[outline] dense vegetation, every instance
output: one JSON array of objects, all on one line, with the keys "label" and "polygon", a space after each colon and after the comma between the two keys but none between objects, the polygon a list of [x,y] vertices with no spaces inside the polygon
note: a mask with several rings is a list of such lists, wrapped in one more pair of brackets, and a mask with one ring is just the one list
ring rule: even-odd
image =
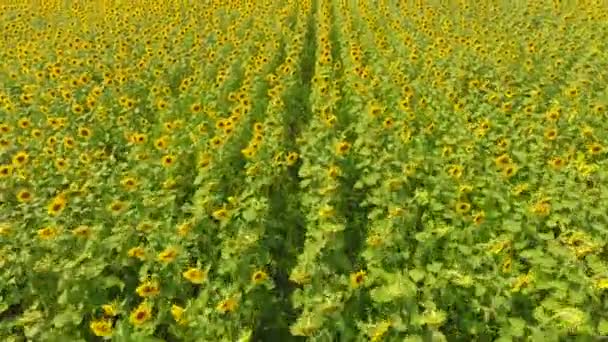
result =
[{"label": "dense vegetation", "polygon": [[162,341],[514,341],[588,340],[608,333],[608,158],[608,7],[604,1],[363,1],[338,0],[217,1],[54,1],[0,1],[0,340],[5,341]]}]

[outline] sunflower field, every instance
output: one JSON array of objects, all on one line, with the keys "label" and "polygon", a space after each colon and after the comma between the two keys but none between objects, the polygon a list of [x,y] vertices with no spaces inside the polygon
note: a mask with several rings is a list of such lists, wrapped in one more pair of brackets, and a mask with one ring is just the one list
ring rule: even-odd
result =
[{"label": "sunflower field", "polygon": [[595,341],[608,333],[608,1],[329,0],[0,0],[0,341],[422,341]]}]

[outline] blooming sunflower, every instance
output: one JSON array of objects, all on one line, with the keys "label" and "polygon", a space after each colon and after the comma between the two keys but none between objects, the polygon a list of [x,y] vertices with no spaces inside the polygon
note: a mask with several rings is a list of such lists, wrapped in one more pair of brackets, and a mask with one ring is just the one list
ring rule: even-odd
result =
[{"label": "blooming sunflower", "polygon": [[97,336],[102,337],[108,337],[112,335],[113,329],[111,320],[107,319],[102,319],[100,320],[96,320],[91,322],[90,324],[90,328],[93,333]]},{"label": "blooming sunflower", "polygon": [[129,319],[131,323],[135,326],[140,326],[152,318],[152,307],[147,302],[143,302],[131,312]]},{"label": "blooming sunflower", "polygon": [[193,284],[201,284],[205,282],[207,278],[207,271],[197,268],[189,268],[189,269],[182,273],[183,277]]}]

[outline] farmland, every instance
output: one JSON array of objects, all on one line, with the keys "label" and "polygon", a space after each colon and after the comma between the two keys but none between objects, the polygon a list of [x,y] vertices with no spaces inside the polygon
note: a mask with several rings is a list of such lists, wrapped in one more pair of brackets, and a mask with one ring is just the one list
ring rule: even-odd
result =
[{"label": "farmland", "polygon": [[0,340],[5,341],[262,341],[589,341],[608,332],[608,5],[605,1],[353,1],[349,0],[203,1],[103,0],[91,1],[0,1]]}]

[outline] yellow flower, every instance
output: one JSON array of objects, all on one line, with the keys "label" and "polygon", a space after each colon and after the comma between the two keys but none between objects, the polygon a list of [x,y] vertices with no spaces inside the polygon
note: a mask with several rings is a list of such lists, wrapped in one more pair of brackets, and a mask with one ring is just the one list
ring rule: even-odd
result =
[{"label": "yellow flower", "polygon": [[533,280],[531,275],[529,274],[525,274],[527,275],[521,275],[517,277],[514,281],[512,285],[512,292],[518,292],[523,288],[530,284],[532,280]]},{"label": "yellow flower", "polygon": [[11,234],[12,230],[12,228],[10,224],[8,223],[0,223],[0,236],[5,236]]},{"label": "yellow flower", "polygon": [[535,214],[541,216],[548,216],[551,210],[551,206],[548,200],[549,199],[543,199],[538,201],[532,206],[531,211]]},{"label": "yellow flower", "polygon": [[165,167],[169,167],[174,164],[176,160],[175,156],[171,155],[164,155],[162,159],[162,165]]},{"label": "yellow flower", "polygon": [[227,313],[234,312],[238,306],[238,302],[236,298],[232,297],[222,301],[216,306],[216,310],[223,314]]},{"label": "yellow flower", "polygon": [[139,286],[137,287],[136,291],[139,296],[146,298],[154,297],[158,295],[160,293],[160,289],[158,283],[154,281],[147,280]]},{"label": "yellow flower", "polygon": [[102,305],[102,309],[105,315],[109,317],[114,317],[118,315],[119,313],[118,309],[119,311],[118,305],[116,302],[112,302],[112,303]]},{"label": "yellow flower", "polygon": [[67,204],[67,201],[63,195],[60,195],[56,197],[49,203],[48,208],[48,214],[51,216],[58,216],[65,208]]},{"label": "yellow flower", "polygon": [[139,326],[143,324],[151,318],[152,314],[152,309],[148,303],[147,302],[143,302],[136,308],[131,312],[130,317],[130,323],[136,326]]},{"label": "yellow flower", "polygon": [[294,165],[297,161],[299,157],[298,153],[296,152],[291,152],[287,155],[286,159],[286,163],[289,167],[290,166]]},{"label": "yellow flower", "polygon": [[13,165],[16,167],[20,167],[24,165],[29,160],[29,156],[25,151],[21,151],[15,154],[15,155],[12,159]]},{"label": "yellow flower", "polygon": [[339,176],[341,174],[340,169],[338,166],[330,166],[330,167],[327,172],[328,177],[331,178],[335,178]]},{"label": "yellow flower", "polygon": [[189,268],[188,270],[182,273],[183,277],[187,279],[189,281],[194,284],[201,284],[205,282],[207,278],[207,271],[199,269],[200,268]]},{"label": "yellow flower", "polygon": [[336,153],[339,155],[344,155],[348,153],[351,147],[351,144],[348,142],[343,141],[343,142],[338,143],[336,147]]},{"label": "yellow flower", "polygon": [[361,286],[364,282],[366,277],[366,272],[362,270],[359,271],[351,274],[350,277],[350,283],[353,288],[357,288]]},{"label": "yellow flower", "polygon": [[319,216],[323,218],[326,218],[333,217],[335,213],[335,209],[333,206],[325,204],[320,210],[319,208]]},{"label": "yellow flower", "polygon": [[502,169],[509,165],[511,162],[511,160],[508,155],[504,154],[502,155],[501,155],[495,159],[495,163],[498,168]]},{"label": "yellow flower", "polygon": [[127,205],[127,203],[119,200],[115,200],[109,205],[109,209],[113,215],[117,215],[121,213],[126,209]]},{"label": "yellow flower", "polygon": [[601,278],[596,281],[595,286],[597,289],[602,290],[608,289],[608,278]]},{"label": "yellow flower", "polygon": [[81,225],[73,229],[72,232],[75,236],[83,238],[88,238],[90,237],[92,233],[91,228],[85,225]]},{"label": "yellow flower", "polygon": [[469,203],[465,202],[458,202],[456,205],[456,211],[460,214],[466,214],[470,211],[471,207],[471,206]]},{"label": "yellow flower", "polygon": [[159,261],[166,264],[170,263],[175,260],[176,256],[177,257],[178,253],[177,249],[174,247],[168,247],[160,253],[158,254],[157,259]]},{"label": "yellow flower", "polygon": [[518,169],[516,165],[514,164],[510,164],[506,166],[505,166],[502,171],[502,175],[506,178],[510,178],[514,176],[517,173]]},{"label": "yellow flower", "polygon": [[175,304],[173,304],[171,308],[171,314],[176,322],[179,324],[183,324],[182,325],[186,323],[186,321],[183,316],[185,309],[182,307]]},{"label": "yellow flower", "polygon": [[26,203],[31,201],[33,199],[33,195],[30,191],[23,189],[25,190],[20,190],[17,195],[17,200],[22,203]]},{"label": "yellow flower", "polygon": [[191,231],[192,227],[192,222],[184,222],[177,227],[178,234],[183,237],[187,235]]},{"label": "yellow flower", "polygon": [[217,210],[212,213],[212,217],[216,220],[220,221],[224,221],[228,219],[229,217],[229,211],[223,208]]},{"label": "yellow flower", "polygon": [[370,337],[370,340],[373,342],[381,341],[388,331],[391,326],[392,325],[390,321],[384,321],[380,323],[372,330]]},{"label": "yellow flower", "polygon": [[155,141],[154,146],[159,150],[163,150],[167,148],[168,144],[168,139],[170,139],[166,136],[163,136],[161,137]]},{"label": "yellow flower", "polygon": [[92,134],[90,129],[85,127],[80,127],[78,131],[78,135],[83,138],[85,139],[89,139],[91,137],[91,133]]},{"label": "yellow flower", "polygon": [[593,143],[589,145],[588,149],[591,154],[594,155],[600,154],[603,150],[604,149],[603,146],[597,143]]},{"label": "yellow flower", "polygon": [[102,320],[97,320],[90,323],[90,328],[95,335],[101,337],[108,337],[112,335],[112,324],[111,320],[105,319],[100,319]]},{"label": "yellow flower", "polygon": [[46,228],[39,229],[37,232],[38,237],[43,240],[49,240],[53,238],[58,234],[58,230],[54,227],[44,227]]},{"label": "yellow flower", "polygon": [[135,189],[137,187],[138,183],[136,179],[132,177],[126,177],[121,180],[121,184],[124,186],[127,191],[131,191]]},{"label": "yellow flower", "polygon": [[4,178],[9,176],[12,174],[13,168],[11,165],[0,165],[0,178]]},{"label": "yellow flower", "polygon": [[485,214],[482,210],[481,212],[479,212],[474,215],[473,216],[473,222],[477,225],[482,224],[485,219]]},{"label": "yellow flower", "polygon": [[255,284],[259,284],[263,282],[268,278],[268,274],[266,272],[262,271],[257,271],[255,272],[254,272],[251,278],[251,281]]},{"label": "yellow flower", "polygon": [[140,260],[144,260],[145,258],[145,251],[143,247],[134,247],[130,249],[129,248],[128,255],[130,257],[132,257],[140,259]]}]

